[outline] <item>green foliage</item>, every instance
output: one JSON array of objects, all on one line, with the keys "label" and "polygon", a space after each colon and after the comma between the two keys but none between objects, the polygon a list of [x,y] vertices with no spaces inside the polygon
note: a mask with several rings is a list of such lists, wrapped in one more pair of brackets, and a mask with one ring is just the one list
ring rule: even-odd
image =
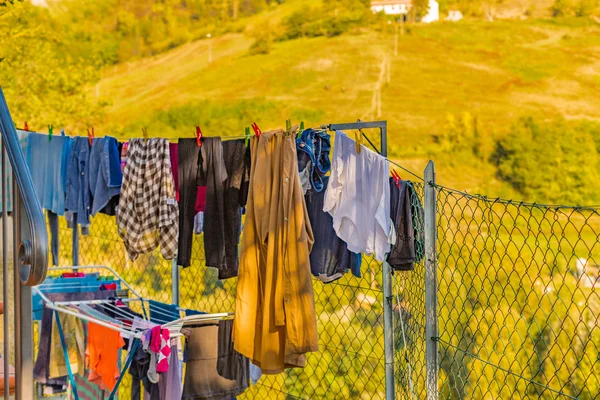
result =
[{"label": "green foliage", "polygon": [[586,17],[592,15],[596,11],[600,5],[600,1],[596,0],[555,0],[551,8],[551,12],[554,17],[569,17],[567,16]]},{"label": "green foliage", "polygon": [[137,0],[104,0],[85,2],[78,0],[65,0],[52,9],[70,29],[73,36],[79,39],[79,50],[102,56],[103,63],[110,64],[160,53],[190,41],[205,37],[209,33],[215,35],[240,30],[236,23],[237,18],[253,15],[268,7],[271,2],[266,0],[238,0],[232,1],[190,0],[183,2],[179,0],[154,0],[141,2]]},{"label": "green foliage", "polygon": [[82,128],[98,122],[102,115],[102,107],[88,97],[86,92],[88,87],[96,83],[100,77],[96,62],[90,57],[85,58],[72,51],[73,42],[64,26],[59,25],[46,8],[32,6],[29,2],[7,2],[5,7],[0,7],[0,57],[1,61],[0,79],[9,103],[13,118],[21,123],[26,120],[34,130],[51,123],[58,127]]},{"label": "green foliage", "polygon": [[358,0],[347,1],[335,0],[316,7],[306,6],[290,15],[284,22],[285,32],[280,39],[287,40],[303,37],[313,37],[324,36],[331,37],[340,35],[354,27],[366,24],[373,18],[369,6],[369,2]]},{"label": "green foliage", "polygon": [[595,184],[600,177],[600,163],[594,137],[598,133],[591,132],[588,125],[571,125],[561,120],[548,124],[539,124],[531,118],[525,118],[514,124],[509,134],[498,143],[493,159],[498,169],[498,176],[510,184],[527,198],[536,200],[572,204],[588,204],[600,200],[600,195]]},{"label": "green foliage", "polygon": [[578,17],[586,17],[592,15],[598,8],[599,4],[599,0],[580,0],[577,4],[575,8],[575,15]]},{"label": "green foliage", "polygon": [[573,7],[571,0],[555,0],[555,1],[551,8],[552,15],[555,17],[560,17],[569,15],[572,13]]}]

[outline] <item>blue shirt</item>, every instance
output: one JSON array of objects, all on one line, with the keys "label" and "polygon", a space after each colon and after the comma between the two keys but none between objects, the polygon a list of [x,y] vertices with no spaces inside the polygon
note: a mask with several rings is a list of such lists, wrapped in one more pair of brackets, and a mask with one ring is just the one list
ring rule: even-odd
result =
[{"label": "blue shirt", "polygon": [[89,187],[93,198],[92,203],[91,214],[95,215],[107,206],[107,205],[112,198],[120,194],[122,181],[122,172],[120,164],[120,157],[117,139],[110,137],[96,138],[92,145],[89,163]]},{"label": "blue shirt", "polygon": [[42,207],[53,212],[58,215],[64,215],[65,210],[66,174],[66,166],[65,161],[71,147],[72,141],[71,137],[61,136],[51,136],[34,133],[23,133],[24,140],[23,144],[26,163],[29,167],[35,191]]}]

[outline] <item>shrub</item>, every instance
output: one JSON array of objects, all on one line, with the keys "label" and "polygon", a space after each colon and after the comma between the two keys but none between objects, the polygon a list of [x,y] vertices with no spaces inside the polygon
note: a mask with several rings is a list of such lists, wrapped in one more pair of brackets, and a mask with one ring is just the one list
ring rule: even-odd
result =
[{"label": "shrub", "polygon": [[513,125],[508,135],[497,143],[493,159],[497,167],[498,176],[523,194],[526,198],[540,201],[583,204],[590,204],[598,201],[600,196],[596,183],[600,177],[600,164],[596,144],[598,132],[597,126],[586,124],[573,125],[561,120],[553,123],[541,125],[531,118],[524,118]]}]

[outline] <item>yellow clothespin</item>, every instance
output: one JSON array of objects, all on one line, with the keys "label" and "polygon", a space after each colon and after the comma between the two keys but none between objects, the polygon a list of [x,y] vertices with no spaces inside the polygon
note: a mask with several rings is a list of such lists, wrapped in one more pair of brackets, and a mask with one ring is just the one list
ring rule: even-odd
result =
[{"label": "yellow clothespin", "polygon": [[147,129],[148,128],[144,127],[142,128],[143,138],[145,140],[149,139],[148,138],[148,134]]},{"label": "yellow clothespin", "polygon": [[361,152],[362,134],[362,132],[359,133],[355,132],[356,151],[359,155]]}]

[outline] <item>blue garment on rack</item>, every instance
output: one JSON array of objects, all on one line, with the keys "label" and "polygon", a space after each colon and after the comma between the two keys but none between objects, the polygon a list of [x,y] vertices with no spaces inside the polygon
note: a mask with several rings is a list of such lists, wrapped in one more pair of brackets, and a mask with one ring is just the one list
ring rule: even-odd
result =
[{"label": "blue garment on rack", "polygon": [[120,155],[117,140],[112,137],[96,138],[92,145],[89,163],[89,176],[90,189],[93,199],[92,204],[91,215],[95,215],[107,206],[111,200],[120,194],[123,177],[120,162]]},{"label": "blue garment on rack", "polygon": [[330,136],[327,132],[313,129],[308,129],[303,131],[300,137],[296,139],[297,152],[299,163],[299,170],[302,171],[306,168],[309,168],[309,178],[311,186],[317,193],[323,191],[323,177],[331,170],[331,164],[329,156],[331,147]]},{"label": "blue garment on rack", "polygon": [[150,321],[159,324],[163,324],[174,321],[180,318],[180,313],[178,305],[164,303],[152,300],[149,300],[150,312]]},{"label": "blue garment on rack", "polygon": [[67,160],[67,169],[66,192],[65,204],[66,210],[71,211],[76,215],[76,223],[88,228],[90,224],[91,206],[91,198],[89,174],[90,145],[88,138],[80,137],[75,137],[73,141]]},{"label": "blue garment on rack", "polygon": [[66,204],[65,192],[66,190],[66,172],[67,170],[65,162],[70,150],[72,143],[72,138],[65,136],[53,136],[51,139],[49,136],[35,133],[24,133],[24,149],[25,159],[30,171],[35,191],[42,207],[53,212],[58,215],[64,215]]}]

